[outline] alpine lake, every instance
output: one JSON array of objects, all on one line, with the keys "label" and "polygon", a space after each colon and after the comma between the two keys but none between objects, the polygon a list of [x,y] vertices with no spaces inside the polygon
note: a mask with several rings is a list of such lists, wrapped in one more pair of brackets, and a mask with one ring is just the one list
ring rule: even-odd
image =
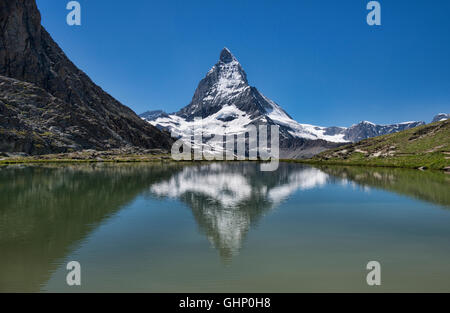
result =
[{"label": "alpine lake", "polygon": [[[294,163],[281,163],[276,172],[262,172],[258,163],[246,162],[185,164],[177,163],[38,165],[16,165],[0,167],[0,292],[322,292],[450,292],[450,175],[442,172],[381,168],[322,166],[315,167]],[[366,280],[369,261],[379,262],[381,269],[381,286],[369,286]],[[67,264],[73,260],[80,264],[81,286],[68,286],[67,281]]]}]

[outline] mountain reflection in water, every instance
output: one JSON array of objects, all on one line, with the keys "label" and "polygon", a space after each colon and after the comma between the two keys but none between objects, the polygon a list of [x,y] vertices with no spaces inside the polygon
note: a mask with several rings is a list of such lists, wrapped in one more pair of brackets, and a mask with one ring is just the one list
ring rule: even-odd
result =
[{"label": "mountain reflection in water", "polygon": [[230,164],[213,164],[187,167],[167,180],[150,186],[151,193],[159,197],[166,197],[178,199],[184,202],[191,208],[200,229],[220,252],[221,256],[226,260],[237,254],[250,227],[257,224],[260,218],[269,211],[275,208],[295,191],[309,189],[326,184],[328,175],[315,168],[283,164],[276,173],[261,172],[258,166],[250,166],[244,163]]},{"label": "mountain reflection in water", "polygon": [[0,168],[0,291],[39,291],[55,270],[60,267],[65,258],[98,228],[140,196],[153,199],[174,199],[188,205],[201,232],[219,252],[222,259],[227,262],[240,253],[250,229],[257,226],[262,217],[279,207],[297,192],[339,184],[386,190],[438,205],[446,209],[450,207],[449,176],[442,173],[405,170],[338,167],[325,167],[317,168],[291,163],[281,163],[277,172],[261,172],[257,163],[234,163],[106,165],[106,164],[58,166],[12,166]]}]

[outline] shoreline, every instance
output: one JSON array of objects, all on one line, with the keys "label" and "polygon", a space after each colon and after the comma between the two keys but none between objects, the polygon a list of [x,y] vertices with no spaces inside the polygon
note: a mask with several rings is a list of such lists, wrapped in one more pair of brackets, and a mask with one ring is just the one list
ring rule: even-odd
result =
[{"label": "shoreline", "polygon": [[[47,157],[43,156],[39,157],[32,157],[10,158],[0,159],[0,167],[11,165],[24,165],[31,164],[35,165],[44,164],[89,164],[102,163],[107,164],[130,163],[200,163],[223,162],[264,162],[260,160],[216,160],[212,161],[204,160],[174,160],[168,155],[127,155],[125,156],[115,156],[111,158],[67,158]],[[279,159],[279,162],[288,163],[295,163],[319,166],[345,166],[360,167],[383,168],[397,168],[421,170],[430,170],[450,173],[450,167],[436,167],[432,165],[410,162],[407,164],[395,164],[398,160],[385,160],[385,162],[380,162],[380,160],[374,160],[374,162],[369,163],[354,161],[325,160],[305,159]],[[406,160],[400,160],[404,162]]]},{"label": "shoreline", "polygon": [[[344,166],[361,167],[384,168],[398,168],[420,170],[424,171],[429,170],[445,172],[450,172],[450,167],[435,166],[432,164],[426,163],[422,163],[406,162],[406,160],[385,160],[387,161],[374,160],[373,162],[367,163],[359,161],[351,161],[329,160],[324,161],[324,160],[307,159],[303,160],[292,160],[288,159],[286,160],[279,160],[284,162],[299,163],[313,165],[324,166],[328,165],[333,166]],[[396,164],[397,162],[402,164]]]}]

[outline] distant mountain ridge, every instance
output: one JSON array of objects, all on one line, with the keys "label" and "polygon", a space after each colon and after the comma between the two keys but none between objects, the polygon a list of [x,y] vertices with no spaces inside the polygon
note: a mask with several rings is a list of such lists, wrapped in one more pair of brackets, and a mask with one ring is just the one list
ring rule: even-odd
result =
[{"label": "distant mountain ridge", "polygon": [[439,114],[435,116],[432,122],[433,123],[443,121],[450,119],[450,114],[446,113],[439,113]]},{"label": "distant mountain ridge", "polygon": [[266,97],[255,88],[249,85],[247,75],[242,66],[229,49],[225,48],[220,53],[219,60],[200,82],[190,103],[178,112],[169,114],[160,110],[143,113],[139,116],[156,127],[173,132],[175,137],[180,137],[191,129],[195,124],[195,118],[201,118],[205,136],[216,134],[237,134],[245,131],[248,125],[280,125],[280,134],[281,156],[286,158],[309,157],[325,150],[350,142],[354,142],[369,138],[420,126],[426,124],[422,122],[411,122],[389,125],[378,125],[368,122],[362,122],[349,128],[339,127],[324,127],[298,123],[276,103]]},{"label": "distant mountain ridge", "polygon": [[[358,124],[352,126],[348,128],[341,128],[333,132],[335,134],[344,134],[344,139],[349,142],[357,142],[366,139],[393,133],[416,127],[420,126],[425,125],[425,122],[407,122],[395,124],[387,125],[378,125],[367,121],[363,121]],[[326,129],[331,132],[337,128],[333,127]]]},{"label": "distant mountain ridge", "polygon": [[0,122],[0,152],[23,152],[29,154],[37,154],[56,153],[87,149],[105,150],[126,147],[137,147],[145,149],[160,148],[168,150],[173,141],[170,137],[142,120],[133,111],[116,100],[91,81],[89,77],[73,64],[41,25],[41,18],[35,0],[1,0],[0,5]]},{"label": "distant mountain ridge", "polygon": [[347,145],[321,153],[314,158],[315,160],[325,164],[373,165],[378,166],[422,168],[436,169],[450,171],[450,120],[445,119],[442,121],[436,122],[422,126],[386,135],[368,139],[355,143]]},{"label": "distant mountain ridge", "polygon": [[156,120],[156,119],[169,116],[168,114],[161,110],[155,110],[153,111],[148,111],[143,113],[139,115],[140,117],[146,120]]}]

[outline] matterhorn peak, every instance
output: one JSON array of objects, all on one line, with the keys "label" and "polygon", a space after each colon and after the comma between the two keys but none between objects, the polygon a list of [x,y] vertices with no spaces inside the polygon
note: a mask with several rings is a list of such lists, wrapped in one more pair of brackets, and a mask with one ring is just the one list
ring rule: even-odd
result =
[{"label": "matterhorn peak", "polygon": [[220,57],[220,61],[224,62],[225,63],[229,63],[237,60],[228,48],[224,47],[222,51],[221,52]]}]

